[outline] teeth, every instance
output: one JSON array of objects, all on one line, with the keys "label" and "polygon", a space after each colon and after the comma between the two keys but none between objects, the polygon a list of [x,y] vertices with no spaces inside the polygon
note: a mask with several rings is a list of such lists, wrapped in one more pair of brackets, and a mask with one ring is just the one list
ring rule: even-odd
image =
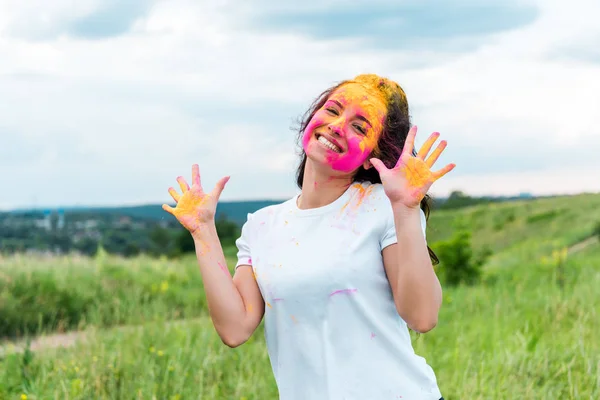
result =
[{"label": "teeth", "polygon": [[323,136],[319,136],[318,141],[320,142],[335,152],[339,153],[342,151],[338,147],[329,141]]}]

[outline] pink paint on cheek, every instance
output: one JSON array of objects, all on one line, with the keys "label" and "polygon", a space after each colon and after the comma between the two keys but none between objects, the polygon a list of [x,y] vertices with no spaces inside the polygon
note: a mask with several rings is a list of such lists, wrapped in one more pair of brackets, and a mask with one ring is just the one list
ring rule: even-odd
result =
[{"label": "pink paint on cheek", "polygon": [[371,150],[370,148],[364,145],[364,141],[357,137],[348,137],[348,149],[344,154],[340,155],[338,153],[332,152],[333,156],[329,158],[332,168],[339,171],[348,172],[352,171],[359,167],[367,158]]},{"label": "pink paint on cheek", "polygon": [[304,132],[304,137],[303,135],[302,142],[303,148],[306,153],[308,153],[308,145],[312,136],[313,136],[314,128],[316,127],[324,124],[324,122],[319,118],[315,115],[311,120]]}]

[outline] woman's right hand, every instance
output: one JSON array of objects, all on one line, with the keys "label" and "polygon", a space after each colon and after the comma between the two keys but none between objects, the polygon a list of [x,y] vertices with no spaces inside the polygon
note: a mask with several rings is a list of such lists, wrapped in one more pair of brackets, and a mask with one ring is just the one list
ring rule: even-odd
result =
[{"label": "woman's right hand", "polygon": [[177,181],[182,191],[182,196],[172,187],[167,190],[176,203],[175,209],[163,203],[162,208],[166,211],[175,216],[180,223],[193,235],[205,226],[209,224],[214,224],[217,203],[224,188],[230,177],[225,177],[218,181],[213,191],[209,193],[205,193],[202,188],[200,179],[199,166],[195,163],[192,167],[192,186],[190,187],[182,176],[177,177]]}]

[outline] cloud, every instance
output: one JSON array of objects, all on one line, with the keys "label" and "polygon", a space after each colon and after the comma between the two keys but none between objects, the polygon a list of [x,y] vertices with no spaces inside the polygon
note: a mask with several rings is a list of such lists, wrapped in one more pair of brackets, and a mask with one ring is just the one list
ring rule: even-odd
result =
[{"label": "cloud", "polygon": [[120,35],[128,32],[137,20],[145,16],[150,10],[155,1],[151,0],[82,0],[74,3],[66,0],[56,0],[49,4],[47,1],[35,0],[24,2],[9,0],[0,5],[5,16],[0,18],[0,31],[10,37],[29,40],[53,40],[65,35],[89,39],[98,39]]},{"label": "cloud", "polygon": [[351,3],[329,2],[317,4],[309,1],[288,9],[248,8],[251,15],[247,23],[253,29],[263,32],[292,32],[307,35],[316,40],[345,39],[357,39],[365,46],[398,50],[413,49],[423,49],[456,52],[470,51],[485,43],[489,35],[525,26],[533,22],[539,15],[539,11],[533,4],[513,3],[502,1],[489,1],[476,4],[455,1],[401,2],[379,2],[371,3],[363,1]]},{"label": "cloud", "polygon": [[128,32],[135,22],[149,11],[154,1],[146,0],[112,0],[104,3],[97,9],[93,12],[71,22],[66,29],[66,33],[74,36],[93,39],[115,36]]},{"label": "cloud", "polygon": [[[340,2],[264,3],[203,2],[175,0],[155,2],[145,10],[122,11],[128,29],[112,29],[98,36],[66,34],[75,22],[111,7],[112,2],[82,1],[71,7],[66,2],[40,3],[20,2],[0,3],[0,90],[4,99],[0,112],[0,183],[3,206],[142,203],[168,201],[167,187],[174,185],[177,175],[189,176],[192,163],[199,163],[208,188],[224,175],[232,175],[223,199],[284,198],[295,193],[294,176],[297,159],[293,123],[324,88],[362,72],[375,72],[398,81],[408,93],[413,122],[419,126],[418,145],[433,131],[440,131],[450,145],[436,166],[455,161],[457,168],[433,186],[434,194],[459,188],[469,193],[531,191],[543,192],[592,187],[599,162],[593,150],[600,146],[595,118],[600,100],[599,64],[587,58],[566,56],[578,49],[593,50],[600,29],[592,16],[600,7],[591,0],[579,0],[575,5],[553,0],[526,5],[536,13],[528,21],[506,16],[507,24],[490,24],[489,32],[462,34],[459,26],[447,25],[427,34],[415,29],[415,34],[435,41],[429,46],[374,47],[364,29],[331,38],[283,28],[252,29],[253,16],[291,15],[291,6],[305,13],[323,13]],[[477,44],[459,51],[446,51],[439,46],[446,28],[450,42],[458,37]],[[479,22],[457,19],[446,24],[466,24],[465,29],[477,32]],[[499,17],[520,10],[521,5],[507,5]],[[414,20],[428,22],[415,13]],[[567,170],[578,179],[568,179]],[[379,6],[365,7],[367,13]],[[332,21],[340,14],[330,12]],[[468,10],[456,2],[456,9]]]}]

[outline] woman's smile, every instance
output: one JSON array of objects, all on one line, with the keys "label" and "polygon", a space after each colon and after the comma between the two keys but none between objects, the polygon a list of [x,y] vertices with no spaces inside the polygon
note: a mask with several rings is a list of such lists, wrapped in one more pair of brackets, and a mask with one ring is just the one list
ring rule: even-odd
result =
[{"label": "woman's smile", "polygon": [[342,147],[333,139],[322,134],[317,134],[316,137],[318,142],[326,148],[338,154],[343,152]]}]

